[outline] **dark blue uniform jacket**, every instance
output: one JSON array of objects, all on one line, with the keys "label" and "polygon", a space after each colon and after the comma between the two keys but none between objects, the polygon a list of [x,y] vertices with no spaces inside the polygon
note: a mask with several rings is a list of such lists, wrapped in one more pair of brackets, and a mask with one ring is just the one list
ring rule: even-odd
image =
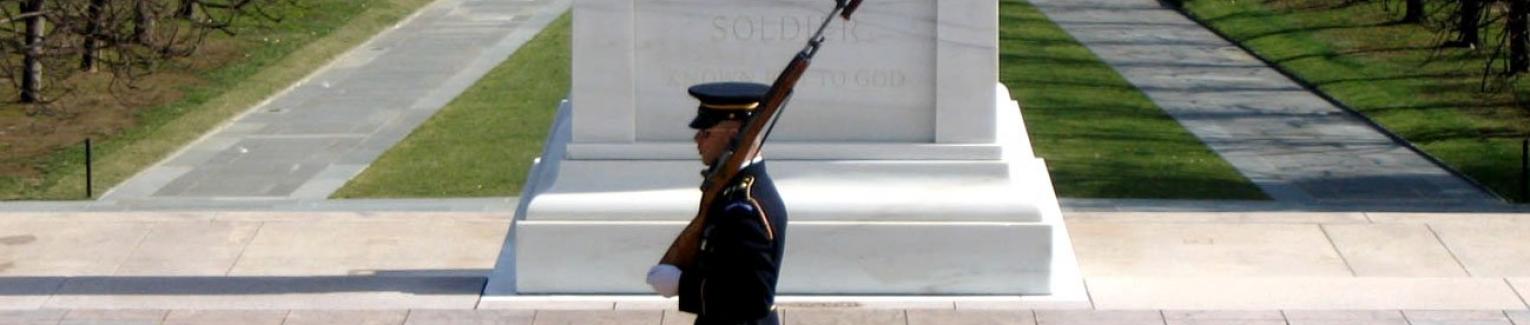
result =
[{"label": "dark blue uniform jacket", "polygon": [[784,248],[787,219],[786,210],[765,168],[764,162],[760,162],[743,170],[724,194],[708,207],[710,215],[703,226],[703,240],[695,269],[682,270],[679,293],[679,310],[698,314],[698,324],[709,322],[736,323],[762,319],[771,313]]}]

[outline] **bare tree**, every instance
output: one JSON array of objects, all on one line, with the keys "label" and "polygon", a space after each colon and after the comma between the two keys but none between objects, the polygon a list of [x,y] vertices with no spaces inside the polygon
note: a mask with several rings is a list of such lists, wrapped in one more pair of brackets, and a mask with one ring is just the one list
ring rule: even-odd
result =
[{"label": "bare tree", "polygon": [[46,17],[43,11],[44,0],[23,0],[20,5],[21,17],[24,21],[23,48],[23,68],[20,89],[20,100],[24,103],[34,103],[42,100],[41,89],[43,67],[42,62],[44,33],[46,21]]},{"label": "bare tree", "polygon": [[196,0],[182,0],[176,14],[177,17],[183,19],[191,19],[194,17],[196,10],[195,11],[198,1]]},{"label": "bare tree", "polygon": [[85,26],[82,36],[84,43],[82,47],[83,53],[81,60],[81,69],[88,72],[96,72],[98,68],[97,58],[100,54],[100,39],[104,33],[104,22],[107,4],[107,0],[90,0],[86,11]]},{"label": "bare tree", "polygon": [[1527,42],[1530,42],[1530,30],[1527,30],[1527,18],[1530,18],[1530,0],[1506,0],[1510,4],[1505,29],[1509,50],[1508,65],[1506,74],[1515,75],[1526,72],[1530,72],[1530,51],[1527,51]]},{"label": "bare tree", "polygon": [[1405,0],[1405,13],[1403,18],[1398,22],[1407,23],[1420,23],[1424,21],[1425,15],[1425,5],[1424,0]]},{"label": "bare tree", "polygon": [[212,33],[236,33],[236,22],[249,16],[259,20],[280,21],[279,17],[267,13],[267,6],[293,4],[296,0],[0,0],[0,56],[0,76],[10,79],[22,103],[36,103],[67,92],[67,84],[48,90],[79,71],[107,71],[112,81],[112,90],[136,89],[137,81],[155,72],[169,62],[192,56]]},{"label": "bare tree", "polygon": [[1448,47],[1453,47],[1476,48],[1480,46],[1481,42],[1479,34],[1480,23],[1483,16],[1483,2],[1489,0],[1460,0],[1460,7],[1456,16],[1454,30],[1457,36],[1457,38],[1442,45]]},{"label": "bare tree", "polygon": [[133,4],[133,22],[132,41],[140,43],[147,44],[154,43],[152,31],[155,25],[157,16],[156,13],[157,5],[155,0],[132,0]]}]

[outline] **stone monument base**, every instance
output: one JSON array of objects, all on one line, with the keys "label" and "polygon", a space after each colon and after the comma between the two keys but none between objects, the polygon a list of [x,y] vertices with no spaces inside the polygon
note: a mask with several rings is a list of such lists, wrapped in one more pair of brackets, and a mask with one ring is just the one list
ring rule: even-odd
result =
[{"label": "stone monument base", "polygon": [[[998,159],[906,160],[813,160],[778,155],[766,144],[767,166],[791,215],[778,294],[784,295],[962,295],[1055,296],[1088,301],[1045,164],[1031,155],[1018,105],[1000,90],[997,127],[1004,134]],[[510,235],[485,292],[486,301],[502,296],[577,294],[650,294],[644,275],[697,210],[701,164],[694,159],[672,160],[567,159],[571,109],[565,102],[544,153],[529,178]]]}]

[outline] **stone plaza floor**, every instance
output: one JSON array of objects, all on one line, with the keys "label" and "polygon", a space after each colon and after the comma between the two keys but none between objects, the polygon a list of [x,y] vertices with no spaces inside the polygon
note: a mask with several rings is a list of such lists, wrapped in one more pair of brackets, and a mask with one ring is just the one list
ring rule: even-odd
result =
[{"label": "stone plaza floor", "polygon": [[[510,226],[511,212],[192,212],[0,212],[0,310],[0,324],[673,324],[687,322],[687,315],[673,312],[673,301],[649,297],[553,297],[516,304],[480,305],[480,293]],[[1031,303],[997,297],[783,297],[779,307],[790,324],[1530,324],[1525,296],[1530,286],[1530,213],[1202,212],[1066,212],[1066,217],[1090,299],[1088,305]]]},{"label": "stone plaza floor", "polygon": [[[1112,325],[1177,325],[1181,324],[1298,325],[1330,324],[1339,325],[1403,325],[1492,324],[1515,325],[1530,324],[1530,311],[1298,311],[1126,311],[1036,310],[834,309],[794,309],[780,311],[783,324],[887,324],[932,325],[1005,324],[1080,325],[1089,324]],[[262,324],[277,325],[320,324],[399,324],[414,325],[461,324],[599,324],[640,324],[669,325],[690,324],[692,318],[682,313],[666,310],[616,310],[594,311],[572,310],[187,310],[37,310],[33,311],[0,311],[0,323],[11,324]]]}]

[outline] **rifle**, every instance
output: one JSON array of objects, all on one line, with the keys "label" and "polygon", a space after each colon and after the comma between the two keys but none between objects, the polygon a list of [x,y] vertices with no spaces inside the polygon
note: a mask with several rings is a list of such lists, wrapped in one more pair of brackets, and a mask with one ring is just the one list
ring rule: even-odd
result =
[{"label": "rifle", "polygon": [[754,114],[743,128],[731,141],[730,149],[718,157],[707,172],[701,187],[703,194],[697,214],[676,238],[659,262],[672,265],[684,270],[690,270],[694,267],[700,248],[703,226],[708,215],[708,208],[728,186],[730,181],[741,171],[753,164],[759,152],[796,85],[825,40],[824,31],[837,15],[848,21],[863,0],[836,0],[836,6],[824,20],[820,27],[803,50],[796,55],[774,82]]}]

